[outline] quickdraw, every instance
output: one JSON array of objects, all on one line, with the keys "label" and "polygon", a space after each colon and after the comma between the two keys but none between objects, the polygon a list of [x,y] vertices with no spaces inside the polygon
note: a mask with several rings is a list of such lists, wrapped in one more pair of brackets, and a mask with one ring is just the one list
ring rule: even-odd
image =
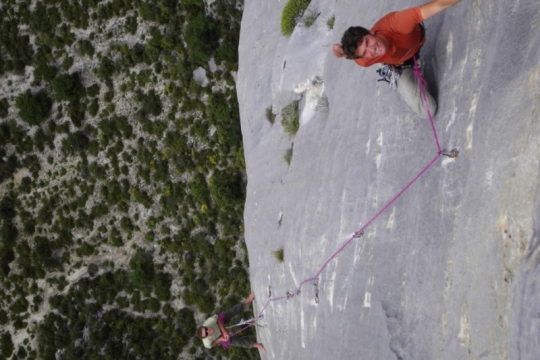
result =
[{"label": "quickdraw", "polygon": [[445,151],[447,150],[443,150],[438,154],[441,155],[446,156],[450,158],[456,158],[458,156],[459,152],[457,149],[453,149],[449,152]]}]

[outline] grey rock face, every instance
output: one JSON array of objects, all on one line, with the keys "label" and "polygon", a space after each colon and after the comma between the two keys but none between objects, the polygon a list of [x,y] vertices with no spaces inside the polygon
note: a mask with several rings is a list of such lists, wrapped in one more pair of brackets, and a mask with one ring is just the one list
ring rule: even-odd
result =
[{"label": "grey rock face", "polygon": [[[538,217],[539,206],[538,179],[540,155],[540,125],[537,107],[540,97],[540,6],[536,0],[493,2],[466,0],[426,23],[427,41],[422,51],[428,85],[440,104],[434,123],[442,147],[461,151],[457,159],[440,158],[401,197],[367,227],[362,238],[353,240],[319,275],[319,305],[314,302],[315,289],[308,282],[294,299],[269,302],[258,335],[271,359],[536,359],[540,351]],[[271,285],[274,299],[294,290],[306,279],[312,278],[332,255],[397,194],[438,153],[429,123],[413,114],[386,84],[377,82],[375,67],[364,69],[351,62],[334,58],[330,48],[350,25],[370,26],[385,13],[419,3],[314,0],[310,6],[322,13],[310,29],[299,25],[290,37],[281,36],[279,25],[284,2],[253,0],[245,3],[240,46],[240,65],[237,82],[248,176],[245,228],[257,312],[267,304],[267,285]],[[283,132],[279,114],[273,126],[265,118],[265,108],[272,106],[276,114],[292,100],[300,100],[300,129],[292,139]],[[270,252],[283,247],[285,262],[277,263]],[[291,146],[295,150],[289,167],[282,156]],[[336,20],[333,30],[327,28],[325,19],[335,14]],[[309,81],[317,76],[322,80],[312,92]]]}]

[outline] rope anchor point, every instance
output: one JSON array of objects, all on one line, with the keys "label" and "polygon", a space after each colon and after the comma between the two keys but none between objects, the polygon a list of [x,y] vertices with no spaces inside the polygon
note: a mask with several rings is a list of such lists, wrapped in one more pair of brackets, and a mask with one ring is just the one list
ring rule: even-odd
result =
[{"label": "rope anchor point", "polygon": [[447,152],[446,150],[442,150],[439,154],[440,155],[446,156],[450,158],[456,158],[458,156],[459,152],[457,149],[452,149],[451,151]]}]

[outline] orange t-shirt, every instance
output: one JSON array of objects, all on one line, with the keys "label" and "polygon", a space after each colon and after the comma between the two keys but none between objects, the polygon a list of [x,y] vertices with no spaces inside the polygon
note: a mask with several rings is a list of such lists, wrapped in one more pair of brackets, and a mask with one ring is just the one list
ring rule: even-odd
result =
[{"label": "orange t-shirt", "polygon": [[387,51],[384,55],[375,58],[367,59],[361,58],[353,60],[359,65],[366,67],[370,66],[376,63],[382,63],[396,65],[401,63],[413,57],[419,50],[423,44],[424,38],[421,30],[418,24],[424,21],[420,11],[420,6],[414,8],[410,8],[402,11],[389,13],[382,18],[373,26],[371,30],[374,34],[381,35],[389,41],[389,47]]}]

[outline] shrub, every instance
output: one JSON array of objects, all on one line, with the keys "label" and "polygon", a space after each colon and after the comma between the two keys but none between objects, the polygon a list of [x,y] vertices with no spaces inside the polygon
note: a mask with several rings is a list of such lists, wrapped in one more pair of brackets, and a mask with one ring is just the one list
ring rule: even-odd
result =
[{"label": "shrub", "polygon": [[197,200],[202,204],[206,203],[208,199],[208,187],[204,175],[197,173],[193,178],[190,187],[193,197]]},{"label": "shrub", "polygon": [[57,99],[60,100],[74,101],[81,96],[84,89],[80,83],[80,79],[78,73],[74,73],[72,74],[62,74],[57,76],[52,82],[52,87]]},{"label": "shrub", "polygon": [[217,48],[217,44],[219,37],[215,21],[210,17],[205,16],[204,12],[200,12],[188,20],[188,24],[184,33],[184,39],[190,52],[195,59],[202,62],[206,62],[209,61],[215,48]]},{"label": "shrub", "polygon": [[321,13],[317,13],[315,10],[311,9],[309,9],[305,11],[302,18],[302,23],[303,23],[305,27],[311,27],[314,23],[320,14]]},{"label": "shrub", "polygon": [[8,113],[9,105],[8,100],[5,98],[4,98],[0,100],[0,117],[4,118],[7,117]]},{"label": "shrub", "polygon": [[131,279],[134,285],[141,288],[151,286],[153,281],[155,272],[153,258],[152,254],[143,250],[139,249],[137,251],[130,261],[129,265],[132,271],[131,274]]},{"label": "shrub", "polygon": [[210,190],[211,197],[218,207],[222,208],[233,207],[243,202],[244,198],[242,181],[239,175],[237,175],[219,171],[212,176]]},{"label": "shrub", "polygon": [[331,17],[327,19],[326,23],[329,29],[332,30],[334,26],[335,22],[335,15],[332,15]]},{"label": "shrub", "polygon": [[296,134],[299,128],[299,101],[293,101],[282,109],[281,114],[282,119],[281,122],[283,127],[285,131],[292,136]]},{"label": "shrub", "polygon": [[19,110],[19,117],[26,122],[32,125],[39,125],[48,115],[52,105],[52,101],[46,94],[44,90],[40,90],[34,97],[29,89],[16,98],[16,106]]},{"label": "shrub", "polygon": [[55,77],[57,73],[57,71],[55,67],[44,65],[39,65],[34,72],[34,75],[36,79],[38,79],[42,78],[46,81],[48,82],[52,81]]},{"label": "shrub", "polygon": [[146,95],[141,92],[137,93],[136,100],[141,103],[143,111],[147,113],[156,116],[160,115],[162,111],[162,103],[160,99],[159,94],[158,96],[153,88]]},{"label": "shrub", "polygon": [[276,115],[274,114],[272,110],[272,106],[271,106],[267,108],[266,108],[265,112],[266,118],[271,124],[274,124],[275,119]]},{"label": "shrub", "polygon": [[286,150],[285,154],[283,156],[284,161],[290,166],[291,160],[292,162],[293,151],[293,147],[291,146],[290,148]]},{"label": "shrub", "polygon": [[0,337],[0,347],[1,353],[4,357],[5,359],[9,358],[12,354],[14,349],[14,347],[10,333],[6,331],[5,333],[4,331]]},{"label": "shrub", "polygon": [[281,22],[281,30],[282,34],[286,36],[291,35],[295,27],[297,22],[297,18],[302,15],[304,11],[309,5],[311,0],[289,0],[285,6],[282,13]]},{"label": "shrub", "polygon": [[272,257],[279,263],[283,263],[284,261],[284,249],[282,248],[275,250],[272,251]]},{"label": "shrub", "polygon": [[87,55],[91,58],[94,54],[94,48],[89,40],[79,40],[78,43],[79,51],[80,51],[82,55]]}]

